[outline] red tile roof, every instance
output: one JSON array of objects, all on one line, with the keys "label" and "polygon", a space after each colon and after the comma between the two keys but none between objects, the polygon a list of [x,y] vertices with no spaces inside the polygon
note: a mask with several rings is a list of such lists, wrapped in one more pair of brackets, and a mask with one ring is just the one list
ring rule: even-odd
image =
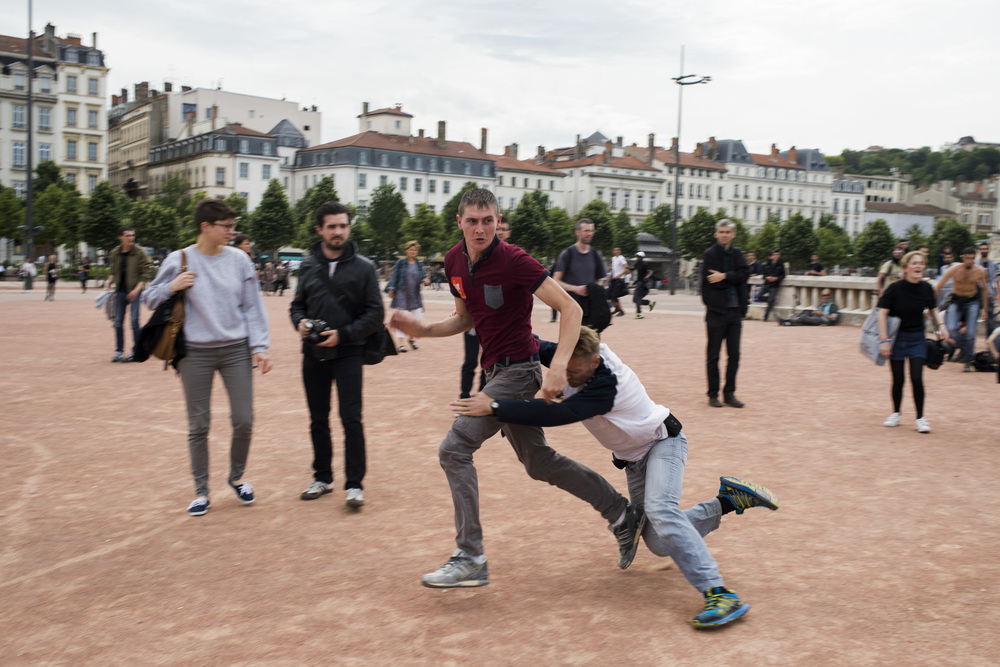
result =
[{"label": "red tile roof", "polygon": [[246,136],[265,137],[271,138],[273,135],[259,132],[245,127],[238,123],[231,123],[226,126],[225,130],[234,134]]},{"label": "red tile roof", "polygon": [[[690,153],[680,152],[680,162],[682,167],[687,167],[700,168],[721,171],[725,171],[725,167],[721,164],[700,156]],[[676,157],[674,151],[666,149],[658,148],[655,151],[655,158],[668,165],[676,165]],[[644,152],[648,155],[648,149]]]},{"label": "red tile roof", "polygon": [[805,169],[783,157],[769,154],[755,154],[751,153],[750,156],[756,164],[760,166],[781,168],[799,170]]},{"label": "red tile roof", "polygon": [[548,164],[555,169],[563,169],[581,166],[598,165],[603,165],[618,168],[648,171],[659,173],[661,171],[646,164],[637,158],[631,156],[607,158],[606,162],[604,152],[577,160],[570,160],[550,161]]},{"label": "red tile roof", "polygon": [[897,213],[915,215],[926,215],[936,217],[954,217],[956,213],[928,204],[918,204],[912,206],[896,202],[866,202],[865,207],[866,211],[878,213]]},{"label": "red tile roof", "polygon": [[520,160],[506,156],[500,155],[489,155],[488,157],[494,161],[498,170],[502,169],[510,171],[518,171],[536,173],[540,173],[564,177],[563,173],[550,167],[546,164],[538,164],[534,159],[524,160]]},{"label": "red tile roof", "polygon": [[[394,107],[389,108],[385,108],[372,111],[369,111],[367,115],[370,116],[380,114],[386,114],[397,115],[405,117],[412,118],[412,115],[404,112],[400,108]],[[360,117],[365,114],[362,114],[357,117]]]},{"label": "red tile roof", "polygon": [[390,150],[422,154],[434,157],[446,157],[465,158],[494,161],[493,157],[484,153],[468,142],[445,141],[444,149],[438,148],[436,138],[430,137],[416,137],[384,134],[372,131],[369,131],[302,150],[309,151],[350,146],[365,148]]}]

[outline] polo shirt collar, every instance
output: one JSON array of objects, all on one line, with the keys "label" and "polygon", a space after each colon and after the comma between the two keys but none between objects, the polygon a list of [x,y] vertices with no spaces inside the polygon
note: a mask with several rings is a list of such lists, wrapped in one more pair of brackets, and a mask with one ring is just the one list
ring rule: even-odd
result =
[{"label": "polo shirt collar", "polygon": [[462,251],[471,270],[488,259],[492,253],[494,249],[498,246],[500,241],[498,236],[495,236],[493,242],[486,249],[475,266],[472,264],[471,259],[467,251],[467,245],[464,236],[462,240]]}]

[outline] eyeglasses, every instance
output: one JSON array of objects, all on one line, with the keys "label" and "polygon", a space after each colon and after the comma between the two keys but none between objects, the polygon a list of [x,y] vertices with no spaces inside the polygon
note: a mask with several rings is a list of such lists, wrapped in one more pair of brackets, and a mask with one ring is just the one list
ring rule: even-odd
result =
[{"label": "eyeglasses", "polygon": [[236,225],[235,223],[223,224],[218,223],[214,222],[209,223],[214,226],[219,226],[225,228],[225,229],[230,231],[234,229]]}]

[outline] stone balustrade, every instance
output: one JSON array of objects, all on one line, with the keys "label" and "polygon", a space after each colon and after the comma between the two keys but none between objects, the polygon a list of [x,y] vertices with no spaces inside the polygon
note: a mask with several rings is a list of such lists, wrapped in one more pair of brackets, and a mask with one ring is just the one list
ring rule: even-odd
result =
[{"label": "stone balustrade", "polygon": [[[832,299],[838,304],[840,316],[838,325],[844,324],[860,326],[876,303],[876,277],[832,276],[812,276],[792,275],[786,277],[779,286],[771,317],[789,318],[807,308],[816,308],[821,302],[820,291],[829,288],[832,293]],[[752,301],[747,317],[751,319],[762,319],[766,308],[766,303]],[[762,276],[753,276],[749,281],[751,288],[763,284]]]}]

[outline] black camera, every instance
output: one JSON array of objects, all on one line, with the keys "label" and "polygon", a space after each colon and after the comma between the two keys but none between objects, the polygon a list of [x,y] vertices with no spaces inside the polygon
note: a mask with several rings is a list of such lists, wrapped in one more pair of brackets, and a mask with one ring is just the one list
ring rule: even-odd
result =
[{"label": "black camera", "polygon": [[308,332],[305,338],[309,342],[313,344],[321,343],[325,337],[321,336],[321,332],[330,331],[331,329],[325,321],[316,319],[309,319],[311,320],[306,320],[304,325]]}]

